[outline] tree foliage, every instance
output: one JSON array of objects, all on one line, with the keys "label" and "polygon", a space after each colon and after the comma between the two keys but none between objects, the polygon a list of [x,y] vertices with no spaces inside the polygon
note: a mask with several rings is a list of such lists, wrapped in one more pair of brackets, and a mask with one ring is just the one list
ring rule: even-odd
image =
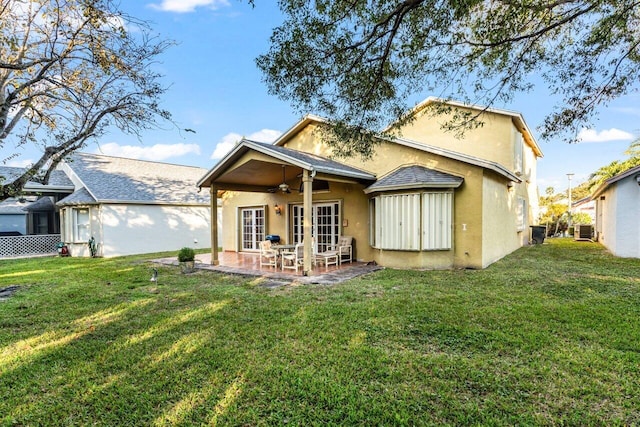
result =
[{"label": "tree foliage", "polygon": [[568,211],[568,205],[565,203],[554,202],[546,205],[541,205],[543,208],[538,219],[539,223],[547,226],[547,235],[555,235],[566,230],[568,217],[567,215]]},{"label": "tree foliage", "polygon": [[[398,126],[411,119],[406,113],[414,96],[426,92],[439,96],[487,106],[510,102],[516,93],[533,90],[532,77],[541,76],[550,91],[562,97],[562,103],[552,108],[542,127],[542,137],[562,136],[570,142],[580,128],[588,124],[601,105],[633,90],[640,77],[640,0],[463,0],[319,0],[312,2],[297,0],[281,0],[280,5],[286,17],[285,22],[273,31],[270,51],[256,59],[271,93],[291,102],[301,110],[322,113],[334,122],[337,138],[343,153],[369,155],[371,136],[392,132],[394,127],[387,128],[390,122]],[[448,127],[465,126],[476,122],[474,116],[461,116]]]},{"label": "tree foliage", "polygon": [[0,162],[5,163],[18,154],[21,148],[31,143],[40,148],[42,155],[23,175],[11,182],[4,182],[0,176],[0,200],[20,193],[28,180],[47,182],[50,172],[64,157],[81,148],[92,138],[98,138],[114,126],[125,132],[140,135],[140,131],[157,126],[159,122],[170,119],[170,114],[159,106],[159,98],[165,90],[159,83],[160,76],[152,70],[153,61],[172,43],[156,39],[147,24],[121,12],[113,0],[0,0],[0,148],[10,148],[13,154],[3,155]]},{"label": "tree foliage", "polygon": [[[589,197],[592,191],[592,184],[588,180],[572,188],[572,197],[573,201],[577,201]],[[568,187],[565,193],[565,196],[568,197]]]},{"label": "tree foliage", "polygon": [[572,213],[571,217],[573,225],[574,224],[592,224],[593,220],[592,222],[591,216],[587,213],[583,212],[574,212],[576,213]]},{"label": "tree foliage", "polygon": [[607,180],[636,166],[640,166],[640,138],[631,143],[629,147],[625,152],[628,157],[623,160],[615,160],[607,165],[603,166],[591,174],[588,181],[587,180],[590,191],[594,191],[596,188]]}]

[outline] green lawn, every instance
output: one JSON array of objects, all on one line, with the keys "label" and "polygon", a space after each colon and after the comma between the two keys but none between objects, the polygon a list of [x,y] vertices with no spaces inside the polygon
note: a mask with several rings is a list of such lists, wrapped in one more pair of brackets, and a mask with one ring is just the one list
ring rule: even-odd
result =
[{"label": "green lawn", "polygon": [[207,272],[182,275],[177,267],[159,267],[159,284],[150,283],[151,265],[142,257],[107,259],[48,258],[0,262],[0,288],[19,285],[18,293],[0,305],[0,425],[245,425],[627,425],[640,424],[640,260],[614,258],[596,244],[557,239],[543,245],[524,248],[483,271],[383,271],[335,286],[306,285],[266,288],[257,280]]}]

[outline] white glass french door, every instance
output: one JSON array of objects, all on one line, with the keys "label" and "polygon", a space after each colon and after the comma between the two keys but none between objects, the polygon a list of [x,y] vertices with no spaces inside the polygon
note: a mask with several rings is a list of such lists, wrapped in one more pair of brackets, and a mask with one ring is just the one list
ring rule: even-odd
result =
[{"label": "white glass french door", "polygon": [[241,230],[241,246],[242,250],[259,250],[259,242],[263,241],[265,237],[265,212],[264,208],[244,208],[240,210]]},{"label": "white glass french door", "polygon": [[[340,235],[340,204],[336,202],[322,203],[313,204],[312,219],[312,232],[316,245],[315,249],[319,252],[327,251],[327,247],[336,244]],[[294,243],[303,241],[303,219],[304,209],[302,205],[294,205],[292,214]]]}]

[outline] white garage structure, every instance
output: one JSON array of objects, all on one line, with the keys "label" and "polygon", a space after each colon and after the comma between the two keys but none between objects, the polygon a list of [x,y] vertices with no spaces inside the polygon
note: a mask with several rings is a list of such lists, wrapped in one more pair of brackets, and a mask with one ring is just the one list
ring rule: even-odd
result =
[{"label": "white garage structure", "polygon": [[195,183],[207,171],[201,168],[83,153],[77,153],[59,165],[75,185],[76,191],[56,204],[60,209],[61,239],[67,245],[72,256],[91,256],[89,240],[95,242],[96,255],[108,257],[166,251],[177,251],[182,247],[211,248],[209,192],[199,192]]}]

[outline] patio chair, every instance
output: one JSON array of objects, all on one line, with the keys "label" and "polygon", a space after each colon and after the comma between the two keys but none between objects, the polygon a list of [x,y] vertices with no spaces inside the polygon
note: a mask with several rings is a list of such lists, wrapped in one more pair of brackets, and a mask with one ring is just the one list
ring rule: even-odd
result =
[{"label": "patio chair", "polygon": [[317,264],[324,264],[326,270],[328,270],[328,265],[332,265],[339,266],[339,256],[337,250],[327,250],[323,252],[316,253],[314,257]]},{"label": "patio chair", "polygon": [[298,268],[304,268],[304,243],[299,243],[295,245],[294,251],[288,252],[282,252],[281,257],[281,267],[283,271],[286,269],[294,269],[297,274]]},{"label": "patio chair", "polygon": [[264,266],[268,266],[272,267],[277,268],[278,256],[278,252],[271,248],[271,241],[267,240],[259,242],[260,256],[260,269]]},{"label": "patio chair", "polygon": [[341,236],[338,240],[337,244],[328,246],[329,250],[326,252],[336,252],[338,255],[338,260],[339,264],[346,262],[352,263],[353,252],[352,247],[352,243],[353,239],[352,236]]}]

